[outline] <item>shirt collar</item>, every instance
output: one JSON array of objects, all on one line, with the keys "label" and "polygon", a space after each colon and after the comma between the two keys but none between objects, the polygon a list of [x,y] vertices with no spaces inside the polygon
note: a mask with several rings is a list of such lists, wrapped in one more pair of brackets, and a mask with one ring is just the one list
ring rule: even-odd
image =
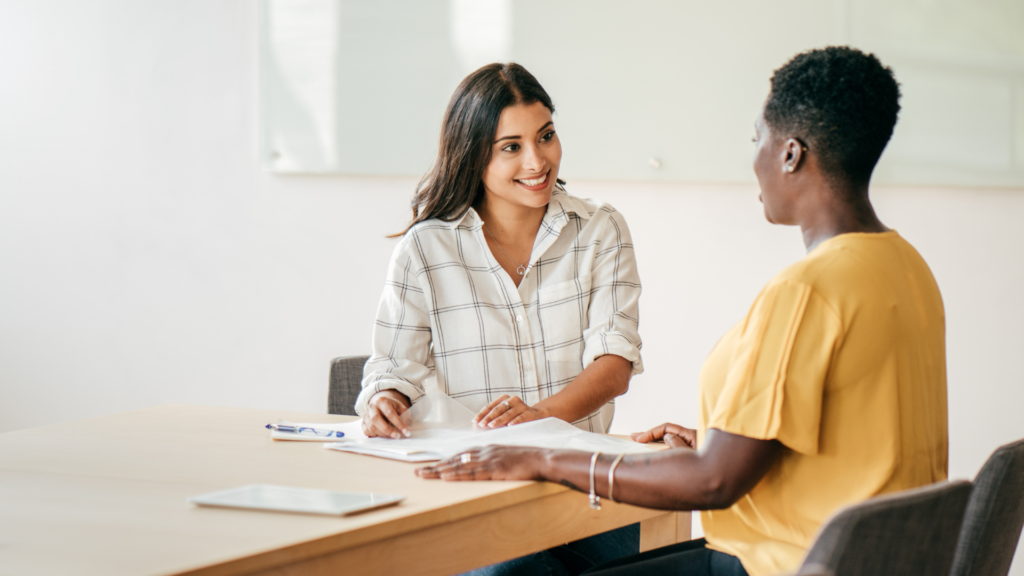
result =
[{"label": "shirt collar", "polygon": [[453,232],[465,222],[468,228],[473,228],[478,224],[482,222],[474,208],[469,207],[463,215],[455,219],[448,223]]},{"label": "shirt collar", "polygon": [[567,220],[570,213],[574,214],[583,219],[590,219],[592,215],[585,202],[577,198],[570,196],[561,185],[556,183],[551,199],[548,205],[547,212],[545,216],[545,221],[549,218],[563,218]]},{"label": "shirt collar", "polygon": [[[556,183],[544,217],[542,221],[542,227],[546,224],[550,227],[557,221],[563,224],[569,221],[569,214],[574,214],[583,219],[590,219],[592,214],[588,209],[586,203],[579,199],[569,195],[561,185]],[[463,215],[448,223],[453,231],[464,224],[471,229],[482,225],[482,221],[474,208],[470,207]]]}]

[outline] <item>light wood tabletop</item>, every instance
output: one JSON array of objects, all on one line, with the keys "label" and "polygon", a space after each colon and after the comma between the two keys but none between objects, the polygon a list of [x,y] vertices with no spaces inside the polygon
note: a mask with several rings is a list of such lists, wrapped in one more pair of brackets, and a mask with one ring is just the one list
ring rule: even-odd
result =
[{"label": "light wood tabletop", "polygon": [[[690,538],[690,513],[669,513],[607,502],[599,512],[589,509],[586,495],[549,482],[449,482],[422,480],[412,473],[417,465],[322,449],[321,443],[272,441],[263,426],[278,419],[312,422],[342,422],[352,417],[263,410],[171,405],[80,421],[0,434],[0,575],[29,576],[59,574],[96,575],[370,574],[451,574],[513,558],[625,525],[641,521],[643,550]],[[248,484],[270,484],[336,490],[404,494],[408,499],[396,506],[345,517],[333,517],[197,507],[187,502],[187,497]]]}]

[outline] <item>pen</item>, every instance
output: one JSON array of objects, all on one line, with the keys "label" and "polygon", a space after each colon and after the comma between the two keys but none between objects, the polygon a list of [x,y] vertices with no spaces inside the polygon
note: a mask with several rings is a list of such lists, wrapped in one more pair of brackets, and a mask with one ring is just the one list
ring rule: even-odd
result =
[{"label": "pen", "polygon": [[310,427],[297,427],[292,425],[282,424],[267,424],[265,428],[277,431],[299,434],[313,434],[317,436],[328,438],[334,437],[339,438],[344,437],[344,432],[312,428]]}]

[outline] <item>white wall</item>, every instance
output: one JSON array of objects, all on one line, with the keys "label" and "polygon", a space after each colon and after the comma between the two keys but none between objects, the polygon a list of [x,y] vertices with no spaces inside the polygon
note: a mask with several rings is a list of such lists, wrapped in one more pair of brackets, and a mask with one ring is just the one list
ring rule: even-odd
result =
[{"label": "white wall", "polygon": [[874,177],[876,182],[892,185],[1024,186],[1024,3],[965,0],[788,0],[785,11],[764,0],[632,0],[262,0],[266,8],[263,20],[265,164],[276,172],[418,175],[431,164],[445,102],[462,77],[485,63],[511,59],[525,65],[546,87],[558,107],[562,142],[578,153],[563,165],[579,177],[596,180],[752,182],[746,155],[754,117],[763,102],[771,72],[798,51],[829,44],[850,44],[875,53],[896,71],[903,93],[900,123]]},{"label": "white wall", "polygon": [[[317,411],[325,410],[328,362],[334,355],[367,352],[373,315],[392,242],[382,237],[404,223],[413,179],[274,177],[257,169],[255,4],[245,1],[152,3],[27,1],[0,3],[0,432],[174,402]],[[626,215],[634,234],[645,291],[641,306],[646,371],[622,400],[613,430],[626,432],[669,420],[694,422],[696,378],[703,359],[721,333],[744,314],[763,282],[803,253],[798,231],[765,224],[754,186],[577,182],[567,173],[573,193],[607,199]],[[943,291],[947,310],[952,477],[972,477],[995,446],[1024,436],[1024,378],[1018,368],[1024,343],[1024,190],[884,189],[874,191],[881,218],[915,244],[931,265]],[[1024,576],[1020,560],[1012,573]]]}]

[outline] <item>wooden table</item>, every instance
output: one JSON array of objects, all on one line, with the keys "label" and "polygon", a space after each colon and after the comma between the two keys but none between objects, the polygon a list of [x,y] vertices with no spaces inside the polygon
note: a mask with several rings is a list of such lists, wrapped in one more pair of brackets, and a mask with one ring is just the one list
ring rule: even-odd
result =
[{"label": "wooden table", "polygon": [[[447,482],[422,480],[412,474],[416,465],[326,450],[319,443],[271,441],[262,425],[283,418],[294,421],[346,421],[350,417],[274,411],[171,405],[63,424],[0,434],[0,574],[25,576],[57,574],[110,575],[194,574],[198,575],[451,574],[530,553],[635,522],[642,522],[642,550],[689,539],[690,514],[657,511],[607,502],[599,512],[589,509],[586,495],[549,482]],[[405,494],[408,500],[397,506],[343,518],[196,507],[186,502],[188,496],[254,483]]]}]

